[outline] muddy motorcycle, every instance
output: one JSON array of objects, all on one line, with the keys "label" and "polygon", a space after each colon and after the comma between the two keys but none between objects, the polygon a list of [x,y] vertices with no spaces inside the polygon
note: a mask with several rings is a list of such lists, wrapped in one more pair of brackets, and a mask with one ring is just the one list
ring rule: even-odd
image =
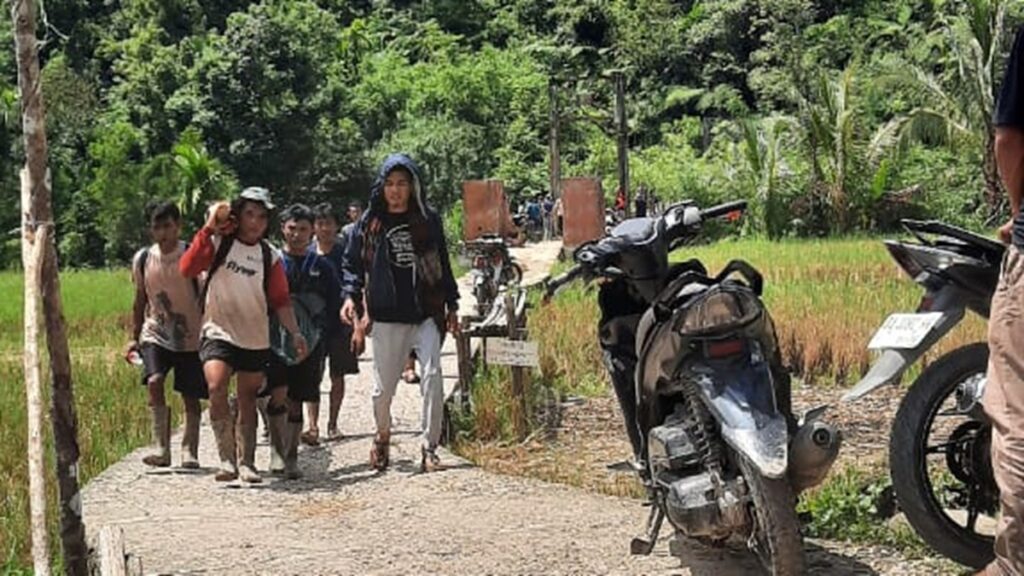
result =
[{"label": "muddy motorcycle", "polygon": [[479,316],[486,316],[490,311],[501,287],[516,285],[522,282],[523,271],[520,265],[513,259],[503,238],[495,235],[487,235],[466,244],[466,249],[473,257],[473,266],[471,270],[473,293],[476,300],[476,311]]},{"label": "muddy motorcycle", "polygon": [[[988,344],[980,342],[957,348],[930,362],[909,388],[901,401],[892,429],[888,453],[895,497],[910,524],[928,545],[941,554],[961,564],[981,569],[992,559],[994,523],[999,507],[999,492],[993,476],[990,454],[991,426],[981,406],[988,360]],[[915,313],[896,313],[887,318],[869,343],[869,348],[881,352],[865,377],[843,396],[843,401],[856,401],[886,384],[899,384],[903,373],[964,318],[967,309],[987,319],[998,281],[1004,246],[998,242],[940,222],[904,220],[903,224],[914,240],[884,242],[895,261],[925,292]]]},{"label": "muddy motorcycle", "polygon": [[796,493],[823,480],[839,449],[839,432],[819,419],[823,410],[813,411],[798,423],[792,415],[788,375],[782,367],[772,322],[760,299],[764,279],[751,265],[737,259],[712,278],[697,259],[669,266],[669,251],[699,236],[703,222],[745,209],[743,201],[702,210],[691,202],[673,205],[659,218],[636,218],[619,223],[606,238],[580,246],[574,253],[574,268],[547,283],[547,298],[569,281],[601,279],[598,298],[601,311],[599,338],[634,453],[634,467],[647,490],[651,511],[643,534],[631,542],[633,554],[650,554],[666,517],[679,535],[717,544],[735,535],[745,540],[770,575],[802,574],[805,566],[802,538],[796,508]]}]

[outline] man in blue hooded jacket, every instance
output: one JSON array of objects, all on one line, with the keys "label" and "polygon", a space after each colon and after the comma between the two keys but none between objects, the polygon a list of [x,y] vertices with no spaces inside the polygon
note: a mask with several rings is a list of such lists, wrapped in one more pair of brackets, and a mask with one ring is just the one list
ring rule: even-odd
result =
[{"label": "man in blue hooded jacket", "polygon": [[440,358],[442,335],[445,330],[455,332],[459,329],[457,311],[459,294],[451,269],[441,218],[425,202],[418,166],[405,154],[393,154],[384,161],[371,191],[370,205],[351,232],[344,258],[342,319],[350,324],[356,320],[356,310],[365,289],[367,313],[373,325],[374,412],[377,431],[370,457],[371,465],[378,470],[385,470],[389,464],[390,407],[402,370],[411,351],[415,351],[422,365],[421,393],[423,397],[422,427],[423,439],[421,466],[424,472],[436,470],[440,464],[436,452],[440,439],[444,400]]}]

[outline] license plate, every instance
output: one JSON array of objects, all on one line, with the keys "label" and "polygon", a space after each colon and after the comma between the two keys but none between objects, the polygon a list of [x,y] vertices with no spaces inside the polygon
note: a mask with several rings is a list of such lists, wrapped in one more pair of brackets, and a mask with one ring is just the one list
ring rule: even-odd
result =
[{"label": "license plate", "polygon": [[868,348],[872,350],[893,349],[911,349],[917,347],[940,320],[944,314],[940,312],[929,312],[927,313],[899,313],[890,315],[874,335],[869,343]]}]

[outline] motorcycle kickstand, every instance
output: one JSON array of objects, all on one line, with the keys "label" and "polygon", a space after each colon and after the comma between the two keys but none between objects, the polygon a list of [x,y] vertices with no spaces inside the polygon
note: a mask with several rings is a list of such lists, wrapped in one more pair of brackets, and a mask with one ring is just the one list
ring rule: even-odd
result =
[{"label": "motorcycle kickstand", "polygon": [[647,521],[645,534],[632,539],[630,547],[630,551],[632,555],[650,555],[656,545],[658,537],[665,514],[661,506],[656,502],[652,502],[652,508]]}]

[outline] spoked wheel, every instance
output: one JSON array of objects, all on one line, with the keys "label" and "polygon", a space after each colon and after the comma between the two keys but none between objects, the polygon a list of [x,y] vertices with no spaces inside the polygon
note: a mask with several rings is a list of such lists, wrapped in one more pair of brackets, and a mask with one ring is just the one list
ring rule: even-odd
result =
[{"label": "spoked wheel", "polygon": [[793,576],[806,574],[802,535],[800,531],[800,524],[796,511],[797,499],[786,477],[775,479],[762,476],[754,466],[743,458],[738,457],[740,468],[751,493],[752,501],[751,519],[753,525],[749,536],[748,545],[757,556],[766,573],[775,576]]},{"label": "spoked wheel", "polygon": [[501,280],[504,285],[509,286],[519,285],[522,283],[523,275],[523,271],[520,265],[513,261],[508,261],[502,269]]},{"label": "spoked wheel", "polygon": [[911,525],[926,543],[941,554],[961,564],[981,569],[993,558],[993,536],[999,504],[999,492],[994,480],[990,458],[991,424],[978,419],[981,406],[971,401],[972,395],[964,392],[978,386],[985,377],[988,360],[988,349],[985,343],[976,343],[953,351],[928,366],[913,384],[901,404],[893,425],[890,448],[890,465],[894,489],[899,504]]}]

